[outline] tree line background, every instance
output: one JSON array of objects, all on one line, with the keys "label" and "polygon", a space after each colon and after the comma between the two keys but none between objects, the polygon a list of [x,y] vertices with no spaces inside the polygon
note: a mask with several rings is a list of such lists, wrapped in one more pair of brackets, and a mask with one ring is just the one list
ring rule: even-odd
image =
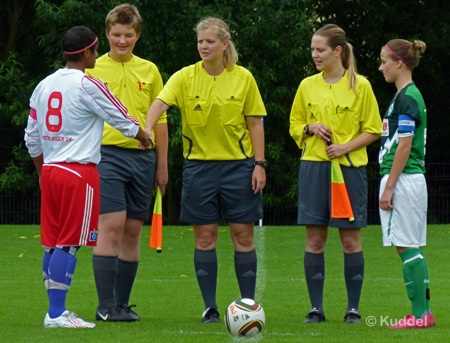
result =
[{"label": "tree line background", "polygon": [[[449,68],[445,67],[449,61],[450,37],[450,2],[445,0],[233,0],[130,0],[140,11],[143,21],[142,33],[134,51],[136,55],[154,62],[158,67],[165,82],[176,71],[199,60],[194,27],[201,17],[208,15],[220,17],[229,24],[239,55],[239,64],[250,70],[255,77],[268,113],[265,122],[267,170],[268,183],[264,192],[264,204],[275,208],[282,203],[296,206],[298,166],[301,153],[289,134],[289,114],[296,91],[302,79],[317,72],[311,57],[310,44],[314,31],[327,23],[335,23],[346,31],[348,40],[353,45],[359,73],[368,77],[378,101],[382,117],[395,92],[395,85],[387,84],[378,69],[380,48],[392,38],[421,39],[427,44],[427,49],[418,68],[413,72],[413,78],[424,97],[428,112],[427,162],[441,163],[450,162],[446,139],[450,125],[449,107],[450,99],[446,92],[449,84]],[[29,98],[38,82],[57,69],[64,66],[61,49],[61,37],[70,28],[77,25],[87,26],[97,34],[100,42],[99,57],[110,49],[105,34],[105,19],[108,12],[123,1],[101,0],[80,1],[72,0],[2,0],[0,8],[0,184],[2,189],[26,191],[37,187],[38,177],[23,142],[23,134],[29,112]],[[169,185],[164,199],[165,217],[168,224],[178,223],[182,181],[181,172],[183,162],[180,113],[176,107],[169,110]],[[370,162],[376,162],[380,142],[376,142],[368,147]]]}]

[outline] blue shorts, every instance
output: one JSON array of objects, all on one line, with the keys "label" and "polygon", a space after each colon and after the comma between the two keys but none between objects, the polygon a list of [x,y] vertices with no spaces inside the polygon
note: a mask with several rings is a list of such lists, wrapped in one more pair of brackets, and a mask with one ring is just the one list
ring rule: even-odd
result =
[{"label": "blue shorts", "polygon": [[331,162],[323,162],[301,161],[299,169],[298,210],[298,215],[297,222],[301,225],[320,225],[338,228],[362,228],[367,226],[367,179],[365,166],[359,167],[346,167],[341,165],[341,168],[355,219],[352,222],[347,219],[337,218],[338,219],[331,218]]},{"label": "blue shorts", "polygon": [[249,159],[232,161],[212,161],[186,160],[183,167],[183,179],[181,220],[188,223],[202,225],[215,224],[220,220],[232,223],[251,223],[263,218],[262,193],[253,194],[252,185],[252,177],[254,169],[254,158]]},{"label": "blue shorts", "polygon": [[145,151],[134,149],[129,149],[112,146],[101,146],[101,160],[97,167],[100,178],[100,189],[101,195],[100,214],[127,211],[127,217],[144,221],[148,219],[152,196],[154,188],[154,180],[156,164],[156,155],[153,150]]}]

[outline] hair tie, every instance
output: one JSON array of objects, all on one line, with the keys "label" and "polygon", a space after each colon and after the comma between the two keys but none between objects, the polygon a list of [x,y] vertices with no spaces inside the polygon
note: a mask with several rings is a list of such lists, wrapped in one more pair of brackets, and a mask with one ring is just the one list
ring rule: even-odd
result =
[{"label": "hair tie", "polygon": [[389,49],[389,51],[393,53],[396,57],[402,61],[410,67],[411,67],[411,65],[398,55],[386,44],[385,46]]},{"label": "hair tie", "polygon": [[93,43],[86,47],[82,49],[77,51],[69,52],[65,51],[66,54],[70,55],[80,53],[90,48],[97,43],[98,39],[97,37],[96,37]]}]

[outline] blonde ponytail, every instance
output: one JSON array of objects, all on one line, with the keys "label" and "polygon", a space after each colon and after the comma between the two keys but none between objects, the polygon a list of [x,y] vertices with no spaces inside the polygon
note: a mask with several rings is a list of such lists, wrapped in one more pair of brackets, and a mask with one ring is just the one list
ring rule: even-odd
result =
[{"label": "blonde ponytail", "polygon": [[357,91],[357,73],[356,62],[354,57],[353,48],[351,44],[347,42],[345,31],[338,26],[333,24],[327,24],[317,31],[315,35],[323,37],[327,39],[327,43],[332,49],[336,49],[339,45],[342,49],[341,58],[343,68],[344,67],[348,72],[349,82],[349,88],[352,88],[355,94],[358,96]]}]

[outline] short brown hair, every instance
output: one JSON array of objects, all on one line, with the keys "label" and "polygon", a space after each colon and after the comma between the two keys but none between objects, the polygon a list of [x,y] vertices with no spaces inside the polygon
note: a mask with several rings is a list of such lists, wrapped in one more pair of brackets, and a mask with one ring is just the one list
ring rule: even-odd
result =
[{"label": "short brown hair", "polygon": [[108,13],[106,20],[106,29],[108,33],[112,28],[115,24],[129,25],[133,28],[138,35],[140,34],[142,25],[142,20],[138,10],[135,5],[123,4],[116,7]]}]

